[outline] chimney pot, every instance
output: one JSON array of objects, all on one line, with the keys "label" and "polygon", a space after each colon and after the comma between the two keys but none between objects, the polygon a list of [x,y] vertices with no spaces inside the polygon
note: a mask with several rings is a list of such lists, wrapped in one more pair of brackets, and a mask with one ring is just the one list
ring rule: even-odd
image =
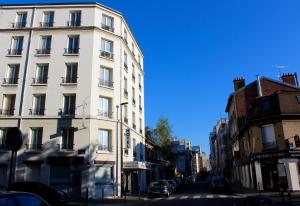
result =
[{"label": "chimney pot", "polygon": [[292,74],[294,73],[285,73],[281,75],[281,80],[285,83],[290,84],[295,86],[297,85],[296,80],[296,73]]},{"label": "chimney pot", "polygon": [[244,87],[245,85],[245,79],[242,77],[238,77],[234,79],[233,82],[234,86],[234,90],[237,91],[239,89]]}]

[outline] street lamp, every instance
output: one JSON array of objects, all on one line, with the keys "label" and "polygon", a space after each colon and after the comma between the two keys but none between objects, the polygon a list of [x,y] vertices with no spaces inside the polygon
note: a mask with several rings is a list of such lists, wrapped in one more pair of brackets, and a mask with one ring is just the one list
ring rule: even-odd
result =
[{"label": "street lamp", "polygon": [[[127,103],[129,102],[124,102],[120,104],[120,110],[121,126],[120,130],[121,132],[121,145],[120,143],[121,147],[121,197],[123,197],[124,191],[124,177],[125,179],[124,175],[123,162],[123,121],[122,110],[122,106],[129,104]],[[126,199],[126,196],[125,197]]]}]

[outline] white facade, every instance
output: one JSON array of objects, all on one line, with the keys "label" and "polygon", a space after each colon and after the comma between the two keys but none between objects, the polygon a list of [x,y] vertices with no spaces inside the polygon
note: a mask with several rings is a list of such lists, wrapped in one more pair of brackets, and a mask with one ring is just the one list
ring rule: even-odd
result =
[{"label": "white facade", "polygon": [[[5,132],[8,127],[19,127],[24,135],[24,145],[18,153],[17,171],[15,176],[16,180],[37,180],[58,187],[83,193],[85,188],[89,188],[89,196],[93,198],[99,197],[101,188],[105,188],[105,195],[119,195],[121,181],[120,156],[121,152],[120,109],[116,109],[122,102],[128,102],[128,106],[122,106],[123,112],[123,134],[126,129],[130,129],[130,138],[123,137],[124,162],[143,161],[145,156],[144,121],[144,84],[143,55],[126,22],[120,13],[96,3],[77,3],[73,4],[6,5],[0,7],[0,74],[0,78],[3,83],[0,90],[0,138],[0,144],[4,145]],[[10,153],[2,145],[0,155],[0,176],[8,173],[8,166]],[[145,189],[144,172],[139,172],[138,179],[141,190]],[[15,64],[19,68],[10,72]],[[6,184],[2,178],[0,184]],[[45,40],[47,36],[52,40]],[[127,60],[124,59],[126,52]],[[23,41],[17,38],[22,37]]]}]

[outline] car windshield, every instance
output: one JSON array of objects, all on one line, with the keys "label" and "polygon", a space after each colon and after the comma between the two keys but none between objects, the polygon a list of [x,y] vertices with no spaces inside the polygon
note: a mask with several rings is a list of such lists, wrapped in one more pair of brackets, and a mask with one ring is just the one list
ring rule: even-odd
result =
[{"label": "car windshield", "polygon": [[164,181],[158,181],[156,182],[152,182],[151,185],[153,187],[165,185],[167,183]]}]

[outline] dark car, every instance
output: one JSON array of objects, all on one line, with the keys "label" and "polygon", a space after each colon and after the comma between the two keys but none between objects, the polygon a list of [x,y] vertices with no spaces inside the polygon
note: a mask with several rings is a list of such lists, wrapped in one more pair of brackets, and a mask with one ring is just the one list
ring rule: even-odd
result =
[{"label": "dark car", "polygon": [[227,193],[229,192],[229,188],[226,180],[223,178],[219,176],[214,176],[211,181],[210,185],[210,189],[212,192]]},{"label": "dark car", "polygon": [[263,195],[258,195],[254,196],[250,196],[246,197],[246,206],[272,206],[272,202],[271,198]]},{"label": "dark car", "polygon": [[170,185],[167,180],[159,180],[161,181],[156,181],[151,183],[149,188],[148,189],[148,198],[150,198],[156,195],[163,195],[169,197],[171,195],[172,191],[172,189]]},{"label": "dark car", "polygon": [[175,180],[168,180],[168,182],[172,189],[172,193],[176,192],[177,188],[177,184]]},{"label": "dark car", "polygon": [[3,193],[0,193],[0,206],[51,206],[47,202],[40,197],[34,194],[22,192],[7,192]]},{"label": "dark car", "polygon": [[68,200],[68,196],[65,192],[61,191],[59,191],[45,184],[37,182],[16,182],[12,184],[8,187],[8,191],[20,191],[32,193],[37,195],[41,197],[49,203],[50,205],[57,206],[65,205],[66,204]]}]

